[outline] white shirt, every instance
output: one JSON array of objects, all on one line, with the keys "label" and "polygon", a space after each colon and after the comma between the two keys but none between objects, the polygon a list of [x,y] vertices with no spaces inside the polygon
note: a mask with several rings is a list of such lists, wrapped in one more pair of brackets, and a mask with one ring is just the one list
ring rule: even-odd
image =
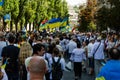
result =
[{"label": "white shirt", "polygon": [[120,50],[120,46],[117,46],[120,44],[120,40],[117,40],[116,43],[115,47],[116,45],[119,50]]},{"label": "white shirt", "polygon": [[90,42],[88,45],[88,58],[92,57],[91,51],[93,47],[93,43]]},{"label": "white shirt", "polygon": [[68,49],[68,52],[71,53],[72,53],[73,49],[77,48],[77,45],[75,41],[71,40],[69,40],[71,41],[67,44],[66,49]]},{"label": "white shirt", "polygon": [[78,48],[74,49],[71,55],[70,60],[72,60],[74,62],[83,62],[81,61],[86,60],[85,51],[85,50],[81,48]]},{"label": "white shirt", "polygon": [[63,50],[66,51],[66,46],[69,42],[70,41],[66,39],[62,39],[64,40],[60,41],[60,44]]},{"label": "white shirt", "polygon": [[[100,42],[96,42],[94,43],[91,53],[93,57],[93,54],[95,54],[94,57],[94,59],[100,60],[98,59],[104,59],[104,45],[101,41],[101,45]],[[98,46],[99,46],[98,50],[97,48]],[[97,49],[97,51],[95,50]],[[100,46],[99,45],[100,43]],[[95,51],[96,51],[96,52],[95,53]]]},{"label": "white shirt", "polygon": [[[50,71],[50,64],[49,63],[52,56],[53,55],[49,53],[45,53],[43,57],[47,62],[48,64],[49,73]],[[48,58],[48,62],[47,60]],[[47,58],[47,59],[46,60],[46,58]]]},{"label": "white shirt", "polygon": [[110,42],[110,40],[107,44],[107,45],[106,49],[110,49],[114,47],[115,46],[115,42]]}]

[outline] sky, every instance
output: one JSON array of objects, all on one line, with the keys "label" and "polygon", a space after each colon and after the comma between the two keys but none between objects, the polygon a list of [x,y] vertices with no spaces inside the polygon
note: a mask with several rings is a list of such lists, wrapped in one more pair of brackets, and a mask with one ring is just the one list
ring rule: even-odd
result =
[{"label": "sky", "polygon": [[87,0],[66,0],[68,3],[68,5],[72,5],[73,6],[81,4],[86,3]]}]

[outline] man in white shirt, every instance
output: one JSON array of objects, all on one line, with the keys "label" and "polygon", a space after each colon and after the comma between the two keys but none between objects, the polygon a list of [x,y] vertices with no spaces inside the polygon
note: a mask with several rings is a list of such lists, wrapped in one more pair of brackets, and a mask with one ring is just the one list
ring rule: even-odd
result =
[{"label": "man in white shirt", "polygon": [[68,50],[68,59],[69,59],[72,53],[73,49],[77,48],[77,43],[75,42],[76,38],[74,37],[72,37],[72,38],[69,42],[66,47],[66,50]]},{"label": "man in white shirt", "polygon": [[89,42],[88,47],[87,51],[88,49],[88,54],[89,66],[89,73],[87,74],[92,74],[94,69],[94,60],[93,62],[91,51],[93,47],[94,42],[94,38],[90,38],[90,44]]},{"label": "man in white shirt", "polygon": [[101,38],[99,37],[98,37],[96,42],[95,42],[91,51],[92,56],[94,57],[94,62],[95,60],[94,65],[95,69],[94,67],[95,73],[95,75],[98,75],[99,72],[101,67],[102,67],[101,61],[103,61],[105,56],[104,55],[104,44],[105,43],[101,42]]}]

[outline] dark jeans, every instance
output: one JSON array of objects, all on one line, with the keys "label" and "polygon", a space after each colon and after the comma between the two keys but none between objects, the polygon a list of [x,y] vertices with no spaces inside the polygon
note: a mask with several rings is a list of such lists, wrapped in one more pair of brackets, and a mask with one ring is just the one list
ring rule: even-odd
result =
[{"label": "dark jeans", "polygon": [[14,72],[6,71],[7,77],[8,75],[8,80],[19,80],[19,72]]},{"label": "dark jeans", "polygon": [[50,72],[47,72],[45,75],[46,80],[50,80]]},{"label": "dark jeans", "polygon": [[94,59],[92,58],[88,58],[89,62],[89,68],[93,68],[94,70]]},{"label": "dark jeans", "polygon": [[74,69],[75,77],[80,77],[81,79],[82,69],[82,63],[80,62],[74,62]]},{"label": "dark jeans", "polygon": [[22,65],[20,71],[20,80],[27,80],[27,71],[25,65]]}]

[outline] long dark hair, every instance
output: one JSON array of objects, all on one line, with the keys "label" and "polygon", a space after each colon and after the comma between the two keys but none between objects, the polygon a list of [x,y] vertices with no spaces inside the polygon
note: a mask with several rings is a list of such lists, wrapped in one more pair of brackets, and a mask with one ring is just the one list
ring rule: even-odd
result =
[{"label": "long dark hair", "polygon": [[60,53],[58,48],[56,46],[53,50],[53,55],[55,56],[59,56]]}]

